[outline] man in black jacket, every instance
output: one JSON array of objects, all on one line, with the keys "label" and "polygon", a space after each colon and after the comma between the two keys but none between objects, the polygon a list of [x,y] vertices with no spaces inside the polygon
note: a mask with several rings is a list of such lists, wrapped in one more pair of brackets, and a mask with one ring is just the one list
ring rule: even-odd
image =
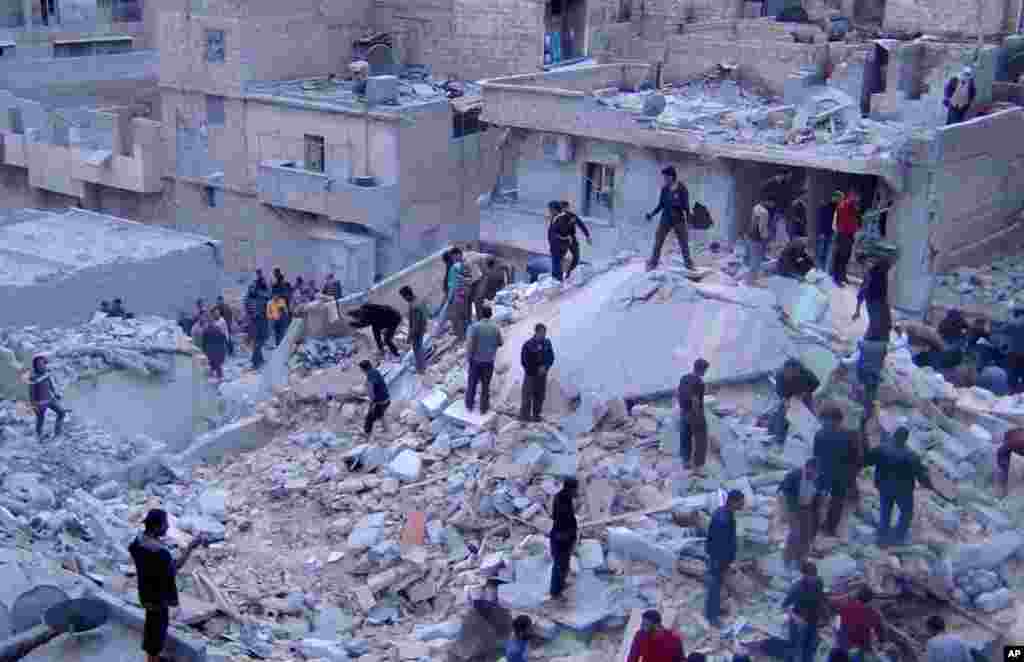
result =
[{"label": "man in black jacket", "polygon": [[[910,431],[905,427],[898,427],[889,441],[868,451],[865,458],[865,466],[875,466],[875,484],[879,492],[880,500],[880,516],[877,538],[879,546],[904,543],[908,536],[913,516],[915,484],[920,483],[927,488],[933,489],[928,472],[919,455],[906,446]],[[899,506],[900,515],[895,532],[890,533],[893,506]]]},{"label": "man in black jacket", "polygon": [[532,421],[540,421],[542,409],[546,394],[546,383],[548,372],[555,360],[552,343],[546,336],[546,325],[538,323],[535,327],[535,335],[525,342],[521,351],[521,362],[524,372],[520,418],[523,422]]},{"label": "man in black jacket", "polygon": [[593,244],[592,238],[588,228],[579,217],[572,211],[569,201],[562,200],[560,204],[562,217],[556,220],[558,227],[558,232],[564,236],[568,236],[571,261],[565,276],[569,277],[580,262],[580,251],[579,240],[576,234],[577,227],[583,234],[589,246]]},{"label": "man in black jacket", "polygon": [[782,604],[783,609],[790,608],[790,632],[791,662],[814,662],[818,641],[818,627],[827,615],[827,601],[823,584],[813,563],[805,561],[801,566],[801,578],[792,586]]},{"label": "man in black jacket", "polygon": [[943,103],[947,110],[947,125],[963,122],[966,118],[968,112],[976,97],[976,87],[974,81],[974,72],[972,67],[965,67],[959,76],[951,77],[945,86]]},{"label": "man in black jacket", "polygon": [[708,441],[708,429],[704,405],[705,385],[703,378],[709,368],[709,362],[699,357],[694,363],[692,372],[682,377],[678,385],[677,396],[680,409],[680,453],[684,467],[688,469],[692,467],[699,472],[705,464]]},{"label": "man in black jacket", "polygon": [[548,228],[547,232],[551,262],[551,273],[553,278],[560,282],[564,280],[563,268],[564,258],[570,247],[570,239],[564,235],[568,233],[564,226],[569,222],[563,216],[560,202],[551,200],[548,204]]},{"label": "man in black jacket", "polygon": [[813,446],[813,455],[817,459],[819,470],[819,489],[830,494],[829,506],[824,528],[826,536],[836,537],[844,506],[856,477],[861,462],[859,438],[851,431],[842,428],[843,413],[837,406],[831,404],[822,411],[823,428],[815,435]]},{"label": "man in black jacket", "polygon": [[129,545],[129,552],[135,564],[138,581],[139,601],[145,610],[142,650],[147,654],[147,662],[160,662],[160,655],[164,647],[170,619],[170,608],[179,606],[179,598],[176,583],[177,572],[183,567],[195,549],[206,544],[206,539],[200,535],[193,539],[178,559],[174,559],[170,551],[161,540],[169,528],[167,512],[159,509],[149,510],[144,522],[145,530]]},{"label": "man in black jacket", "polygon": [[577,523],[574,507],[574,500],[578,487],[578,483],[576,479],[569,478],[564,480],[562,489],[555,495],[553,503],[552,514],[553,525],[549,535],[550,547],[553,563],[550,586],[550,595],[556,599],[561,599],[565,584],[565,580],[570,568],[570,561],[577,538]]},{"label": "man in black jacket", "polygon": [[705,544],[705,550],[708,558],[707,574],[705,580],[705,619],[714,627],[720,627],[721,590],[731,565],[735,561],[738,549],[735,513],[743,508],[745,501],[743,492],[733,489],[728,494],[725,505],[716,510],[711,519]]},{"label": "man in black jacket", "polygon": [[783,554],[784,563],[791,569],[797,569],[810,553],[817,533],[820,498],[818,487],[818,461],[813,457],[806,460],[804,467],[791,470],[785,477],[779,488],[779,493],[782,497],[789,526]]},{"label": "man in black jacket", "polygon": [[269,323],[266,312],[269,292],[264,288],[260,287],[258,279],[250,287],[245,300],[245,306],[249,325],[248,334],[253,345],[252,368],[257,371],[264,363],[263,348],[269,335]]},{"label": "man in black jacket", "polygon": [[660,192],[658,207],[646,215],[648,222],[660,212],[661,216],[656,232],[652,253],[647,265],[648,271],[656,269],[660,260],[661,250],[669,232],[674,232],[679,243],[686,267],[691,270],[695,268],[690,252],[688,243],[687,222],[689,221],[690,205],[688,190],[685,185],[677,181],[677,172],[673,166],[667,166],[661,171],[665,182]]},{"label": "man in black jacket", "polygon": [[367,303],[348,313],[351,318],[350,325],[355,328],[364,328],[369,325],[372,329],[374,339],[381,354],[386,353],[385,344],[395,357],[401,357],[394,342],[394,336],[402,320],[401,313],[393,307],[385,305]]},{"label": "man in black jacket", "polygon": [[815,257],[816,267],[820,270],[827,273],[831,271],[829,265],[832,241],[835,232],[834,227],[836,209],[843,196],[842,191],[835,191],[830,201],[820,206],[817,211],[816,222],[816,246]]},{"label": "man in black jacket", "polygon": [[366,374],[368,395],[370,399],[370,403],[364,423],[364,432],[367,438],[371,437],[373,425],[379,419],[387,433],[388,426],[383,418],[390,404],[390,396],[388,387],[383,377],[370,361],[364,360],[359,363],[360,368]]}]

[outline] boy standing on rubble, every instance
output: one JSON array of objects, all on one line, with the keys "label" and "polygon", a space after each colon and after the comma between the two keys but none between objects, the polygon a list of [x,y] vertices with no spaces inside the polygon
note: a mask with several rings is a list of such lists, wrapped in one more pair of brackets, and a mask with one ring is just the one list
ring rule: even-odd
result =
[{"label": "boy standing on rubble", "polygon": [[170,608],[179,606],[176,578],[177,573],[187,562],[192,552],[207,542],[202,535],[193,538],[180,557],[175,560],[162,540],[169,528],[167,512],[160,509],[151,509],[144,520],[144,531],[129,545],[129,552],[135,564],[138,581],[139,600],[146,612],[142,648],[147,655],[147,662],[160,662],[160,655],[165,645],[170,618]]},{"label": "boy standing on rubble", "polygon": [[634,636],[626,662],[684,662],[686,658],[682,639],[679,634],[662,626],[662,617],[659,611],[653,610],[643,612],[640,629]]},{"label": "boy standing on rubble", "polygon": [[373,366],[369,360],[364,360],[359,363],[359,367],[363,370],[367,378],[367,387],[370,403],[364,423],[364,433],[368,440],[371,435],[373,426],[377,420],[381,420],[383,426],[387,431],[387,423],[382,419],[390,404],[390,394],[386,383],[382,375]]},{"label": "boy standing on rubble", "polygon": [[564,480],[562,489],[555,495],[552,511],[553,526],[549,535],[551,556],[553,560],[553,565],[550,586],[550,596],[555,599],[561,599],[565,584],[565,580],[570,570],[570,561],[577,538],[577,523],[574,507],[574,499],[577,493],[578,483],[576,479],[569,478]]},{"label": "boy standing on rubble", "polygon": [[407,285],[400,289],[399,294],[409,305],[408,314],[409,334],[409,341],[413,351],[416,371],[421,375],[426,371],[426,354],[424,350],[424,340],[427,330],[430,314],[426,303],[417,299],[411,287]]},{"label": "boy standing on rubble", "polygon": [[61,397],[57,390],[52,376],[47,369],[47,357],[39,355],[33,358],[29,389],[30,400],[36,415],[36,434],[39,441],[43,440],[43,429],[47,410],[53,410],[57,416],[54,432],[54,436],[60,436],[67,411],[60,404]]}]

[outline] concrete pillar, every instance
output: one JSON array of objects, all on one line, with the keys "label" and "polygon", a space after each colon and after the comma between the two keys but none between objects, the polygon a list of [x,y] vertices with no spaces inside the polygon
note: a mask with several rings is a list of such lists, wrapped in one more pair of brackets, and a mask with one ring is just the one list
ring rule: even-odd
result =
[{"label": "concrete pillar", "polygon": [[900,255],[893,270],[891,300],[894,307],[906,312],[919,315],[926,313],[930,300],[934,277],[932,270],[930,225],[934,211],[929,196],[932,175],[927,163],[912,165],[907,175],[905,191],[896,197],[888,215],[887,238],[899,247]]},{"label": "concrete pillar", "polygon": [[832,173],[815,169],[807,169],[807,192],[806,196],[808,219],[808,237],[814,246],[817,240],[817,212],[820,206],[826,203],[832,191]]}]

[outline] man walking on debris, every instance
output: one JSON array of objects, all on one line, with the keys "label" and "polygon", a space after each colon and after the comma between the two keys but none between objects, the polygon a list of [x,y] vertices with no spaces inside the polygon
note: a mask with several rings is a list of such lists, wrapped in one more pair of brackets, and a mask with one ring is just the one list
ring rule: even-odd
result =
[{"label": "man walking on debris", "polygon": [[570,561],[575,545],[577,537],[577,523],[574,506],[574,499],[577,493],[578,483],[576,479],[569,478],[564,480],[562,489],[555,495],[553,503],[552,514],[553,525],[549,535],[551,556],[553,560],[553,565],[550,584],[550,596],[555,599],[561,599],[570,567]]},{"label": "man walking on debris", "polygon": [[540,422],[543,405],[546,395],[547,375],[555,360],[552,343],[546,336],[546,325],[538,323],[535,327],[535,335],[525,342],[521,351],[521,364],[524,370],[520,419],[524,422],[531,421]]},{"label": "man walking on debris", "polygon": [[401,312],[390,306],[379,304],[366,303],[347,314],[352,318],[350,325],[355,328],[371,327],[373,336],[379,352],[383,357],[388,349],[396,358],[401,356],[394,342],[394,336],[402,320]]},{"label": "man walking on debris", "polygon": [[820,380],[798,360],[790,357],[774,375],[776,393],[781,401],[774,411],[768,428],[775,436],[776,442],[780,445],[784,445],[789,426],[786,416],[792,398],[799,397],[811,412],[814,412],[813,395],[820,385]]},{"label": "man walking on debris", "polygon": [[823,272],[829,272],[832,242],[834,234],[834,230],[836,210],[843,197],[842,191],[835,191],[832,195],[831,200],[818,208],[816,222],[816,267]]},{"label": "man walking on debris", "polygon": [[737,537],[735,513],[743,508],[745,499],[743,492],[732,489],[728,494],[725,505],[719,508],[712,516],[705,545],[705,550],[708,557],[708,565],[705,583],[706,600],[705,605],[705,618],[712,627],[720,627],[721,591],[726,576],[737,555]]},{"label": "man walking on debris", "polygon": [[948,109],[946,125],[950,125],[963,122],[976,96],[976,87],[974,81],[974,71],[972,67],[964,67],[960,75],[950,78],[945,87],[943,104]]},{"label": "man walking on debris", "polygon": [[257,281],[250,286],[245,302],[246,311],[249,325],[248,334],[253,346],[252,361],[252,369],[257,370],[264,364],[263,347],[269,335],[269,324],[267,316],[267,302],[264,290],[260,288]]},{"label": "man walking on debris", "polygon": [[481,414],[486,414],[490,407],[490,388],[494,370],[494,363],[497,351],[503,344],[503,338],[500,329],[492,320],[492,310],[485,305],[480,312],[482,319],[470,327],[467,338],[467,354],[468,365],[467,388],[465,396],[465,405],[467,410],[473,410],[478,382],[481,388]]},{"label": "man walking on debris", "polygon": [[859,354],[857,366],[857,376],[862,388],[862,399],[861,403],[864,410],[860,428],[864,429],[867,423],[875,414],[875,405],[882,379],[882,373],[888,349],[888,340],[875,340],[864,338],[859,342]]},{"label": "man walking on debris", "polygon": [[819,491],[830,494],[828,511],[824,526],[825,535],[833,538],[837,535],[845,504],[850,492],[851,484],[855,482],[858,468],[862,459],[859,452],[860,442],[852,432],[842,428],[843,412],[837,405],[829,404],[822,412],[823,428],[816,433],[813,444],[813,454],[819,470]]},{"label": "man walking on debris", "polygon": [[147,662],[160,662],[167,635],[170,618],[170,608],[180,606],[176,583],[176,574],[184,566],[195,549],[206,544],[206,540],[202,535],[194,537],[178,559],[173,558],[170,551],[161,540],[166,534],[169,528],[167,513],[159,508],[148,511],[144,523],[145,530],[129,545],[129,551],[135,565],[138,581],[139,601],[145,610],[142,650],[147,654]]},{"label": "man walking on debris", "polygon": [[548,228],[548,239],[551,262],[551,275],[557,281],[562,282],[564,278],[563,269],[565,256],[569,249],[569,237],[563,237],[562,229],[559,224],[563,217],[561,205],[558,201],[549,201],[548,206],[549,223]]},{"label": "man walking on debris", "polygon": [[854,597],[847,600],[831,603],[839,615],[839,627],[836,639],[836,649],[848,652],[851,662],[864,662],[865,656],[873,654],[876,643],[883,642],[883,632],[880,614],[868,604],[874,599],[874,594],[870,587],[864,585]]},{"label": "man walking on debris", "polygon": [[274,280],[271,290],[272,297],[282,297],[285,301],[289,317],[291,314],[291,307],[293,291],[292,284],[285,280],[284,275],[280,268],[274,268],[273,272]]},{"label": "man walking on debris", "polygon": [[753,207],[750,226],[747,233],[746,246],[746,261],[748,269],[747,284],[751,286],[755,285],[760,277],[763,262],[766,253],[770,228],[771,209],[775,206],[771,200],[763,200]]},{"label": "man walking on debris", "polygon": [[218,379],[223,379],[223,364],[228,352],[228,342],[227,327],[225,321],[221,318],[217,308],[213,308],[209,319],[202,330],[202,343],[204,352],[209,362],[211,376]]},{"label": "man walking on debris", "polygon": [[822,581],[814,564],[805,560],[800,566],[801,578],[792,586],[782,604],[783,609],[789,608],[790,662],[814,662],[818,641],[818,627],[826,615],[827,601]]},{"label": "man walking on debris", "polygon": [[[906,427],[898,427],[888,442],[868,450],[865,459],[865,466],[875,466],[875,484],[880,494],[880,516],[877,538],[878,546],[887,546],[891,544],[904,544],[907,539],[912,521],[914,505],[914,491],[916,484],[920,483],[927,488],[933,489],[928,472],[919,455],[907,447],[909,432]],[[893,507],[899,507],[900,515],[895,532],[890,532]]]},{"label": "man walking on debris", "polygon": [[224,322],[228,341],[228,355],[234,355],[234,344],[232,339],[232,335],[234,330],[234,313],[230,306],[225,301],[223,296],[217,296],[217,302],[214,307],[214,310]]},{"label": "man walking on debris", "polygon": [[647,271],[655,270],[659,265],[661,251],[669,232],[674,232],[680,246],[686,268],[693,270],[695,265],[691,257],[688,241],[687,224],[690,211],[689,193],[685,185],[678,181],[676,169],[672,166],[667,166],[661,171],[665,182],[660,193],[658,206],[645,217],[649,221],[660,212],[661,217],[657,227],[651,256],[647,265]]},{"label": "man walking on debris", "polygon": [[683,641],[679,634],[662,626],[662,617],[659,611],[653,610],[643,612],[640,629],[634,636],[626,662],[682,662],[686,660]]},{"label": "man walking on debris", "polygon": [[576,234],[577,227],[583,234],[589,246],[593,244],[591,235],[587,227],[580,218],[571,209],[569,201],[560,201],[561,215],[554,221],[557,226],[556,232],[564,239],[568,238],[568,250],[571,256],[570,266],[564,275],[567,279],[580,263],[580,249],[579,240]]},{"label": "man walking on debris", "polygon": [[368,440],[371,436],[374,423],[380,420],[386,432],[388,427],[386,422],[383,418],[390,404],[390,394],[386,383],[379,371],[375,369],[370,361],[364,360],[359,363],[360,368],[366,374],[368,394],[370,398],[370,402],[364,423],[364,434]]},{"label": "man walking on debris", "polygon": [[400,288],[399,295],[408,303],[409,341],[413,351],[417,374],[424,374],[426,367],[426,355],[423,343],[427,330],[429,316],[429,311],[426,303],[417,299],[411,287],[407,285]]},{"label": "man walking on debris", "polygon": [[456,247],[450,251],[451,265],[448,269],[447,285],[448,289],[447,308],[447,318],[451,322],[453,335],[460,341],[465,340],[468,324],[468,301],[466,269],[461,249]]},{"label": "man walking on debris", "polygon": [[818,461],[813,457],[805,461],[804,467],[791,470],[785,477],[780,486],[779,492],[784,498],[786,517],[790,523],[783,553],[783,560],[790,570],[797,570],[810,553],[817,533],[820,496],[818,489]]},{"label": "man walking on debris", "polygon": [[869,340],[888,342],[892,326],[892,315],[888,295],[888,276],[892,263],[887,257],[882,256],[870,259],[870,264],[858,294],[856,307],[853,317],[853,321],[859,319],[862,304],[866,304],[869,320],[869,325],[864,337]]},{"label": "man walking on debris", "polygon": [[847,193],[839,204],[836,211],[834,256],[833,261],[833,279],[837,286],[842,287],[847,285],[847,269],[852,253],[856,233],[859,229],[859,194],[852,190]]},{"label": "man walking on debris", "polygon": [[1012,458],[1013,454],[1024,455],[1024,428],[1015,428],[1005,433],[1004,442],[998,449],[996,455],[996,480],[1001,496],[1005,498],[1008,493],[1008,484]]},{"label": "man walking on debris", "polygon": [[56,388],[52,375],[48,372],[47,358],[42,355],[33,357],[32,366],[32,372],[29,383],[29,390],[30,400],[36,416],[36,434],[39,441],[43,440],[43,429],[47,410],[53,410],[57,417],[54,430],[54,437],[61,435],[63,423],[67,412],[60,404],[61,397]]},{"label": "man walking on debris", "polygon": [[680,452],[684,468],[693,468],[699,472],[703,467],[706,459],[708,439],[708,431],[704,405],[705,387],[703,379],[710,365],[704,358],[698,358],[694,363],[692,372],[681,378],[677,394],[680,410]]},{"label": "man walking on debris", "polygon": [[286,299],[281,294],[275,294],[272,299],[267,305],[266,312],[266,316],[273,326],[275,341],[275,348],[280,347],[286,335],[289,324],[288,307]]}]

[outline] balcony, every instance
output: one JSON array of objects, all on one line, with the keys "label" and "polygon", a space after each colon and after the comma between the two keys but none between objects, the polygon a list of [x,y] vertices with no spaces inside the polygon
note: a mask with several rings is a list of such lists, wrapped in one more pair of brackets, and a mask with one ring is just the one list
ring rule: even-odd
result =
[{"label": "balcony", "polygon": [[392,236],[396,232],[399,210],[399,193],[397,184],[370,186],[361,186],[351,183],[345,179],[327,174],[303,169],[294,161],[270,160],[260,162],[257,182],[259,199],[264,204],[326,216],[331,220],[361,224],[385,236]]}]

